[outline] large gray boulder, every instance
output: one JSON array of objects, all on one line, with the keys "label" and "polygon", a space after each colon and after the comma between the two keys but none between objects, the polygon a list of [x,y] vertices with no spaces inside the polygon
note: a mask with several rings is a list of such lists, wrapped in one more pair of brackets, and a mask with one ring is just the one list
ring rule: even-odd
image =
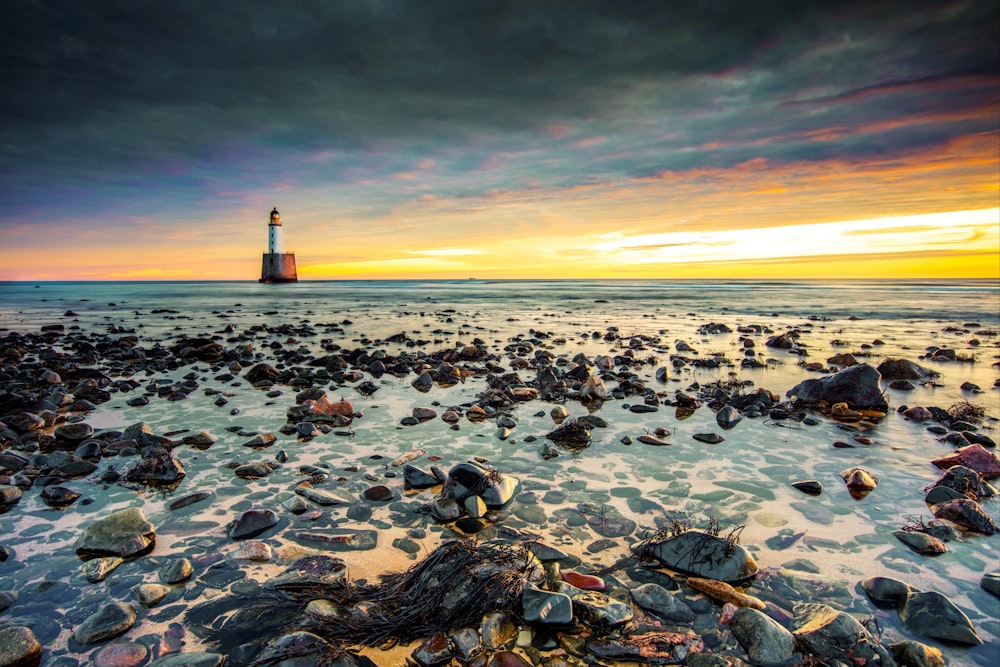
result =
[{"label": "large gray boulder", "polygon": [[768,667],[787,664],[793,659],[795,651],[795,638],[789,631],[761,611],[747,607],[740,607],[734,615],[730,627],[735,637],[748,656],[752,664]]},{"label": "large gray boulder", "polygon": [[90,524],[78,539],[76,545],[76,553],[83,558],[110,556],[128,558],[143,554],[153,547],[155,540],[155,530],[140,508],[128,508],[111,514]]},{"label": "large gray boulder", "polygon": [[708,533],[692,530],[660,540],[644,542],[634,547],[640,556],[654,558],[666,567],[685,574],[721,581],[732,584],[740,583],[754,576],[758,569],[757,565],[751,554],[741,545]]},{"label": "large gray boulder", "polygon": [[907,596],[903,605],[899,612],[900,617],[906,627],[917,633],[928,637],[966,644],[978,645],[982,642],[968,617],[944,595],[935,591],[912,592]]},{"label": "large gray boulder", "polygon": [[882,393],[879,383],[881,376],[878,370],[868,364],[862,363],[824,377],[805,379],[785,394],[807,404],[814,404],[824,401],[831,403],[845,402],[853,409],[869,409],[883,411],[888,410],[888,404]]}]

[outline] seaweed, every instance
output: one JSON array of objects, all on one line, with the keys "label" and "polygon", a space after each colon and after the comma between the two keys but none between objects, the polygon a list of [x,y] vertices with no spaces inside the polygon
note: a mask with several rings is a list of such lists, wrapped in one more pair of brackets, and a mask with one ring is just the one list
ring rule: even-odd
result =
[{"label": "seaweed", "polygon": [[444,543],[419,563],[402,573],[384,576],[379,584],[324,586],[290,592],[289,596],[301,602],[319,597],[329,599],[343,611],[337,622],[307,624],[305,629],[327,639],[354,644],[377,646],[397,641],[406,642],[460,627],[479,624],[485,614],[496,611],[512,613],[518,608],[523,586],[535,573],[537,562],[526,548],[498,543],[477,544],[457,540]]}]

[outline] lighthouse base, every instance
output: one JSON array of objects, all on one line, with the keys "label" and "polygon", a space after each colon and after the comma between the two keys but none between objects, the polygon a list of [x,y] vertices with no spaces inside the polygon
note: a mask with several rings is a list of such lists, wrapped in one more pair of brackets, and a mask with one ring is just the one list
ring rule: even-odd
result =
[{"label": "lighthouse base", "polygon": [[297,282],[297,273],[294,253],[264,253],[262,257],[262,270],[259,282],[264,283],[280,283]]}]

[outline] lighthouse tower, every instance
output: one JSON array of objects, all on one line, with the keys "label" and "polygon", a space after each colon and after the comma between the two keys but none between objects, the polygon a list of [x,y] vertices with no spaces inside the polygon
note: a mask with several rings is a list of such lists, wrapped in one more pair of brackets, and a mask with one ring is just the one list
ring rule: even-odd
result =
[{"label": "lighthouse tower", "polygon": [[297,273],[294,253],[284,253],[282,239],[282,224],[279,212],[276,207],[270,212],[268,228],[268,252],[263,254],[261,278],[258,282],[265,283],[297,282]]}]

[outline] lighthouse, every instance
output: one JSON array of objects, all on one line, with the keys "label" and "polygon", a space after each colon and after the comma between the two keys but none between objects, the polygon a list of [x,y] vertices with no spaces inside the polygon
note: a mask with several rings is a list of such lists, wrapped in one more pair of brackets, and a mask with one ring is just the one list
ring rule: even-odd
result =
[{"label": "lighthouse", "polygon": [[282,234],[282,224],[280,215],[276,207],[270,212],[268,228],[268,252],[263,254],[261,278],[258,282],[265,283],[297,282],[297,273],[294,253],[287,253],[283,251]]}]

